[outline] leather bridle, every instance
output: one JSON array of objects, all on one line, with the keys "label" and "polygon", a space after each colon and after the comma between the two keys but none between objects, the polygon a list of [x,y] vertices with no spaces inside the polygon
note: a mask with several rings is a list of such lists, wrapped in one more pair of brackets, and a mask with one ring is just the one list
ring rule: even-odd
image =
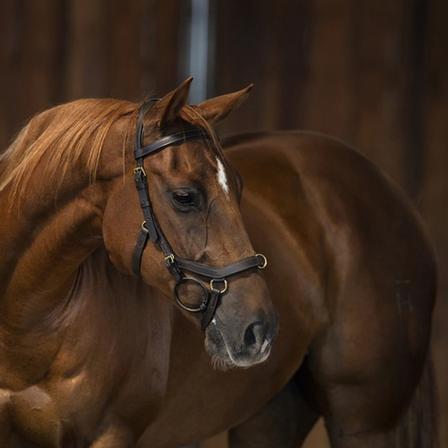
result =
[{"label": "leather bridle", "polygon": [[[178,132],[160,138],[151,144],[144,146],[144,118],[147,112],[158,99],[153,98],[142,104],[138,113],[134,153],[136,162],[134,177],[140,203],[144,217],[133,254],[132,269],[135,275],[140,275],[142,256],[148,240],[152,241],[163,253],[167,268],[176,281],[174,292],[177,303],[183,310],[194,313],[203,313],[201,324],[203,331],[209,324],[213,318],[222,296],[228,289],[227,278],[249,270],[264,269],[267,265],[267,259],[263,254],[257,254],[242,259],[223,267],[213,267],[180,257],[175,254],[160,227],[153,210],[149,194],[147,176],[144,166],[144,159],[149,156],[169,146],[194,139],[210,139],[203,129],[191,125]],[[199,285],[203,293],[203,299],[200,305],[192,306],[185,304],[180,297],[180,286],[189,282]],[[196,274],[209,280],[208,284],[202,280],[188,274]]]}]

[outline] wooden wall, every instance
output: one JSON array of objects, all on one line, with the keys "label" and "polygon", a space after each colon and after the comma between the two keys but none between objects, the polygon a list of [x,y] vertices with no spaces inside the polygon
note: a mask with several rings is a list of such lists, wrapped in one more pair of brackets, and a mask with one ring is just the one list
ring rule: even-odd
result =
[{"label": "wooden wall", "polygon": [[379,163],[414,194],[418,191],[422,178],[423,141],[422,103],[425,85],[423,62],[425,49],[428,3],[417,0],[396,1],[304,0],[293,2],[287,0],[267,1],[248,0],[242,5],[238,2],[219,2],[218,14],[216,83],[218,90],[225,91],[239,85],[254,81],[257,85],[251,104],[229,122],[228,127],[236,130],[276,128],[300,128],[313,129],[341,137],[360,147],[373,159]]},{"label": "wooden wall", "polygon": [[120,97],[133,100],[140,99],[148,93],[164,92],[175,86],[178,80],[178,61],[181,26],[180,2],[173,0],[136,0],[130,1],[112,0],[0,0],[0,147],[4,147],[30,116],[55,104],[83,97]]},{"label": "wooden wall", "polygon": [[[255,81],[256,87],[249,102],[223,125],[223,134],[274,128],[306,128],[328,133],[347,140],[381,166],[407,190],[418,206],[429,226],[438,254],[440,265],[440,296],[435,320],[434,347],[441,401],[442,446],[448,446],[448,328],[444,321],[448,318],[448,175],[448,61],[448,2],[444,0],[275,0],[215,0],[216,63],[213,74],[214,95],[237,89]],[[110,96],[138,99],[148,93],[164,93],[178,82],[184,45],[183,32],[187,19],[187,0],[0,0],[0,147],[4,148],[26,119],[35,113],[57,103],[85,96]]]}]

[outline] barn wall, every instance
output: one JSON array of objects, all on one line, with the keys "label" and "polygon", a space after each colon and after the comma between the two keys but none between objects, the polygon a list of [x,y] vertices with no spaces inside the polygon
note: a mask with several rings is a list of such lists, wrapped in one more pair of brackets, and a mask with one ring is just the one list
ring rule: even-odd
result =
[{"label": "barn wall", "polygon": [[138,0],[126,2],[119,0],[1,0],[0,5],[0,122],[0,147],[4,148],[13,136],[32,115],[56,104],[83,97],[115,97],[137,100],[148,94],[166,91],[175,86],[178,79],[178,51],[181,31],[179,2],[172,0]]},{"label": "barn wall", "polygon": [[[448,7],[446,0],[380,0],[373,2],[354,0],[257,0],[233,1],[215,0],[214,21],[216,40],[215,64],[212,75],[213,95],[238,89],[254,81],[256,86],[249,102],[223,125],[221,132],[225,134],[265,129],[305,128],[332,134],[353,144],[396,179],[415,201],[430,228],[440,263],[440,293],[434,332],[434,349],[441,401],[442,446],[448,446],[447,424],[448,420],[448,330],[445,321],[448,317],[448,177],[446,173],[448,162],[448,29],[446,22]],[[4,148],[28,118],[37,112],[61,102],[88,96],[111,96],[137,100],[149,93],[164,93],[178,83],[184,48],[183,33],[187,19],[185,1],[167,0],[138,0],[124,2],[120,0],[1,0],[0,5],[0,147]]]}]

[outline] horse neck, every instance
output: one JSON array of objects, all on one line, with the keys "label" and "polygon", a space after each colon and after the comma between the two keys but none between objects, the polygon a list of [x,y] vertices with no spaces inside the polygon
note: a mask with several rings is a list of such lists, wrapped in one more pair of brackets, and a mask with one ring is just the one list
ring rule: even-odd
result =
[{"label": "horse neck", "polygon": [[57,188],[57,199],[55,199],[55,181],[44,177],[38,172],[33,173],[27,186],[26,193],[22,195],[18,205],[10,202],[12,197],[8,188],[4,189],[0,195],[0,276],[0,311],[3,321],[10,328],[22,331],[34,328],[68,296],[76,277],[79,266],[95,249],[102,245],[102,214],[107,198],[111,179],[90,184],[90,173],[74,170],[66,176]]},{"label": "horse neck", "polygon": [[92,361],[96,362],[98,357],[105,357],[105,365],[111,366],[114,360],[120,363],[130,361],[128,357],[138,356],[140,362],[143,354],[149,357],[148,363],[152,366],[155,360],[166,362],[165,356],[170,354],[171,327],[174,308],[158,290],[146,284],[140,278],[120,273],[110,261],[104,248],[100,248],[95,251],[81,264],[75,287],[70,293],[71,301],[65,313],[73,324],[70,329],[72,336],[67,338],[69,342],[68,350],[73,352],[72,341],[86,339],[85,334],[92,345],[87,344],[79,346],[79,350],[88,350],[77,358],[86,361],[92,351],[98,352]]}]

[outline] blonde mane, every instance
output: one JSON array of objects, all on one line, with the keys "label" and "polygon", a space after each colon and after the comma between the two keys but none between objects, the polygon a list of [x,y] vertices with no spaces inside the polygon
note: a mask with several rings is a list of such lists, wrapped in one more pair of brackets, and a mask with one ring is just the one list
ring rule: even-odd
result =
[{"label": "blonde mane", "polygon": [[[0,191],[10,185],[12,189],[11,195],[20,195],[25,190],[31,174],[35,171],[45,155],[52,154],[47,158],[42,176],[53,176],[57,173],[59,181],[63,179],[67,173],[82,157],[86,157],[86,168],[91,178],[95,176],[105,139],[111,127],[119,118],[133,113],[138,108],[137,104],[119,100],[109,99],[83,99],[55,107],[33,117],[9,147],[0,157]],[[126,139],[127,135],[123,135],[123,143]]]},{"label": "blonde mane", "polygon": [[[96,172],[106,137],[112,125],[120,118],[127,115],[135,115],[140,104],[114,99],[83,99],[55,107],[33,117],[3,154],[0,155],[0,192],[10,185],[12,197],[22,195],[26,189],[30,176],[36,169],[45,155],[51,154],[51,158],[46,156],[43,177],[52,178],[57,175],[58,183],[62,181],[69,170],[73,168],[80,159],[86,160],[86,168],[91,180],[95,179]],[[207,121],[202,117],[194,106],[185,106],[180,112],[180,117],[184,120],[202,128],[209,134],[218,151],[222,151],[214,131]],[[123,137],[123,151],[129,134],[129,128]],[[133,119],[130,124],[134,125]]]}]

